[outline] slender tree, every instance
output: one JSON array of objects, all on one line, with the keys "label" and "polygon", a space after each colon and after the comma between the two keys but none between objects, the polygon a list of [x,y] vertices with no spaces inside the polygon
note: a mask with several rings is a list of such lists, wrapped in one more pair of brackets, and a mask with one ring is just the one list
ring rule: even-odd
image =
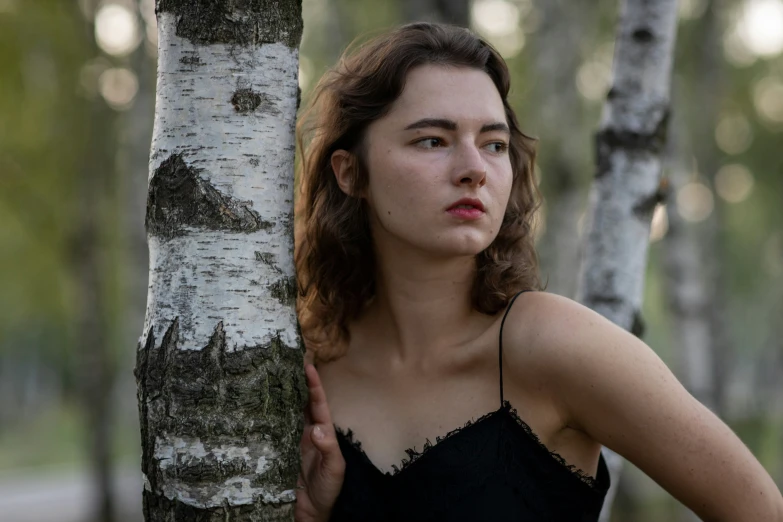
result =
[{"label": "slender tree", "polygon": [[[643,330],[641,312],[651,220],[654,208],[664,195],[662,179],[662,156],[670,110],[670,86],[677,17],[677,0],[626,0],[622,3],[617,27],[612,84],[603,109],[602,119],[596,137],[596,175],[590,190],[584,258],[580,274],[577,300],[634,334],[641,335]],[[607,522],[619,479],[620,457],[605,448],[605,456],[612,472],[613,485],[606,499],[601,519]]]},{"label": "slender tree", "polygon": [[294,128],[298,97],[298,47],[302,31],[301,0],[248,0],[225,2],[206,0],[156,0],[159,46],[156,110],[151,152],[146,220],[150,258],[150,275],[146,319],[139,345],[136,372],[141,425],[144,514],[147,522],[181,520],[222,521],[292,520],[306,390],[294,303],[296,295],[293,259],[293,188]]},{"label": "slender tree", "polygon": [[594,1],[571,2],[567,0],[537,0],[535,4],[541,21],[532,41],[534,48],[532,55],[535,74],[531,81],[534,85],[536,134],[541,144],[537,161],[543,171],[542,184],[546,199],[546,227],[538,248],[548,291],[570,297],[575,294],[579,261],[578,219],[584,207],[583,172],[589,163],[589,147],[582,146],[583,134],[573,130],[585,128],[583,103],[578,92],[575,79],[583,58],[580,52],[591,39],[588,28],[596,26],[599,9]]},{"label": "slender tree", "polygon": [[[90,479],[94,494],[91,519],[96,522],[114,522],[116,501],[112,489],[113,460],[111,453],[112,441],[111,400],[116,371],[111,350],[112,333],[109,322],[109,274],[106,269],[105,227],[106,205],[115,177],[115,155],[117,148],[116,124],[117,115],[100,96],[90,102],[89,137],[83,158],[84,162],[79,181],[80,204],[76,216],[76,230],[72,238],[70,263],[78,289],[78,296],[74,308],[76,312],[78,361],[74,368],[77,378],[80,403],[85,417],[87,454],[89,458]],[[92,56],[100,56],[101,52],[95,40],[94,23],[86,23],[85,28],[87,47]],[[88,2],[90,11],[94,11],[97,1]]]}]

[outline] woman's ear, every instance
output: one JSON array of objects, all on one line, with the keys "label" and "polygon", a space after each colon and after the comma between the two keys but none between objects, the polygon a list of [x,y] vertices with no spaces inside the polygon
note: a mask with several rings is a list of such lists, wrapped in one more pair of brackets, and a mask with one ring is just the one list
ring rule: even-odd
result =
[{"label": "woman's ear", "polygon": [[338,185],[343,192],[348,195],[354,197],[354,185],[356,177],[356,173],[355,169],[357,168],[355,156],[346,150],[340,149],[332,153],[331,160],[331,166],[335,176]]}]

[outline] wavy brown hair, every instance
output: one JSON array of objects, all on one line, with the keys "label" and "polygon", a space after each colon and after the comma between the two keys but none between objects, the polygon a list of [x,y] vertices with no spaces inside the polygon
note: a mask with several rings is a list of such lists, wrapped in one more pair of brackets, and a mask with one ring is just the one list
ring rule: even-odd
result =
[{"label": "wavy brown hair", "polygon": [[[512,295],[521,290],[541,288],[533,234],[533,218],[541,200],[533,178],[535,140],[522,132],[507,98],[510,85],[509,72],[503,59],[493,47],[468,30],[443,24],[415,23],[399,27],[364,44],[350,46],[336,65],[321,78],[297,125],[297,141],[302,154],[298,170],[300,192],[297,202],[296,250],[295,259],[299,289],[298,309],[304,340],[317,360],[329,360],[341,356],[349,338],[348,323],[357,317],[375,293],[376,262],[365,199],[358,197],[368,185],[368,173],[364,161],[363,138],[368,125],[385,115],[403,90],[407,75],[413,68],[427,64],[477,69],[488,73],[501,96],[511,134],[509,148],[513,177],[510,199],[497,238],[476,256],[477,272],[472,291],[473,307],[482,313],[495,314],[504,308]],[[351,174],[353,196],[347,195],[338,186],[331,164],[332,153],[340,149],[351,151],[357,159]]]}]

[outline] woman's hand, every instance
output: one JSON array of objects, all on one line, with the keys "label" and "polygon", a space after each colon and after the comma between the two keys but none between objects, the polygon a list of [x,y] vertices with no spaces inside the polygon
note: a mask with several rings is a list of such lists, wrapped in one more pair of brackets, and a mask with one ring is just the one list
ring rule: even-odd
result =
[{"label": "woman's hand", "polygon": [[305,370],[309,391],[309,403],[305,411],[305,426],[300,445],[301,453],[301,468],[297,484],[295,515],[295,522],[327,522],[342,486],[345,470],[345,462],[338,443],[327,402],[326,396],[316,369],[312,364],[305,364]]}]

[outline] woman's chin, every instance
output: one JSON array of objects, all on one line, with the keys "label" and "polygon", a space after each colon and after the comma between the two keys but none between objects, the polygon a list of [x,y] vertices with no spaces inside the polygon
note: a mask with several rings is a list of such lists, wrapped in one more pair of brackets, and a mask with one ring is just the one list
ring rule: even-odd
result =
[{"label": "woman's chin", "polygon": [[458,241],[448,241],[434,242],[426,248],[432,252],[439,257],[460,257],[475,256],[487,248],[492,243],[484,240],[462,238]]}]

